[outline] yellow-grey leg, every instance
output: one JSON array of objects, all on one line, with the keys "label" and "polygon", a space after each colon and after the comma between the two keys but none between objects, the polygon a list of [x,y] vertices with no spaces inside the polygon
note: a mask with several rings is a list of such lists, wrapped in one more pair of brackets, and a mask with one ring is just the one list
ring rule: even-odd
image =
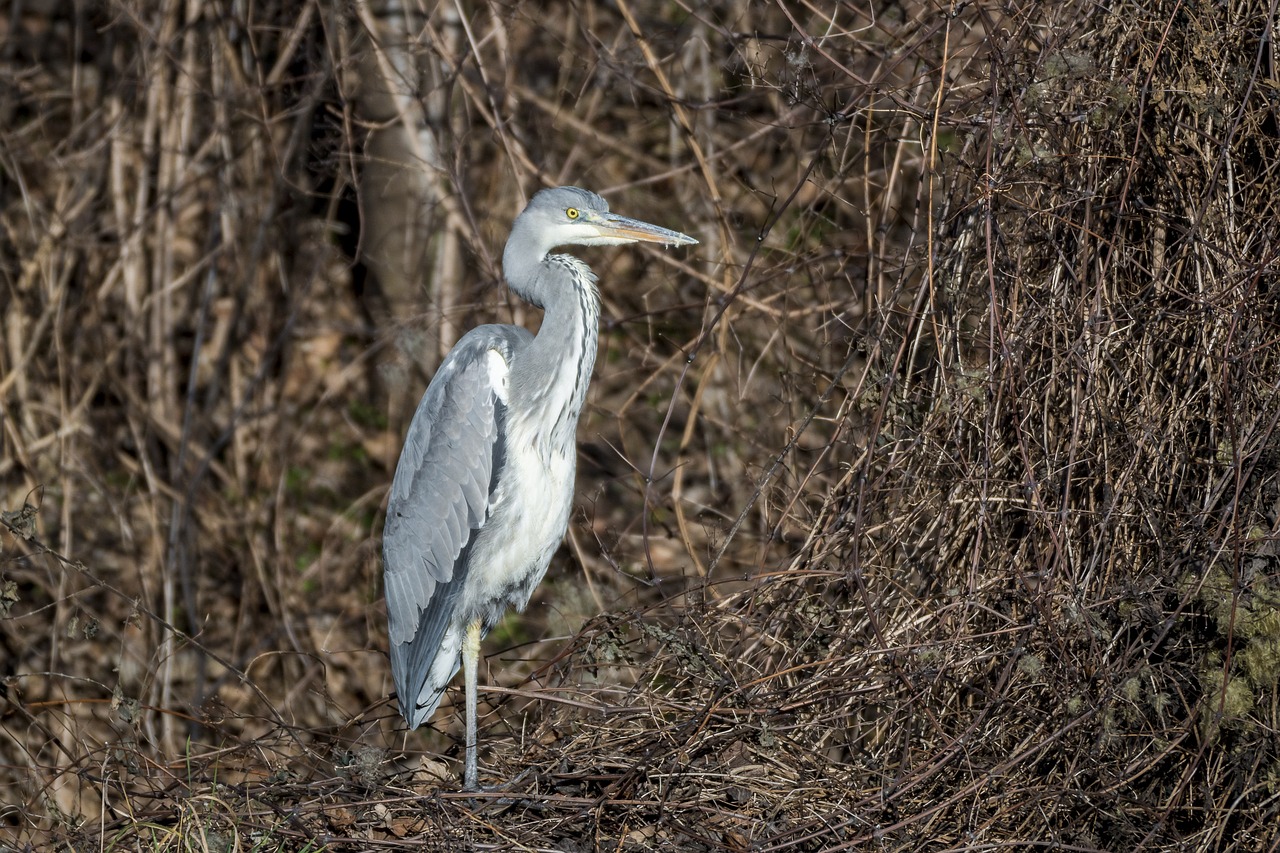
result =
[{"label": "yellow-grey leg", "polygon": [[479,620],[474,620],[467,626],[463,645],[462,654],[465,688],[466,716],[464,789],[473,791],[478,789],[477,778],[478,774],[477,749],[477,666],[481,635],[481,624]]}]

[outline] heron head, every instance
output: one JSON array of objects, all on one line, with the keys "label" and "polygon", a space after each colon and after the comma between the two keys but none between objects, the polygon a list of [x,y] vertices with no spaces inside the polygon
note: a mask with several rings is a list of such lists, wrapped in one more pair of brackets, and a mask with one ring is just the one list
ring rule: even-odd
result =
[{"label": "heron head", "polygon": [[612,213],[606,200],[595,193],[575,187],[559,187],[540,191],[532,199],[517,221],[517,225],[527,225],[535,231],[539,242],[549,248],[567,245],[618,245],[637,242],[647,242],[674,245],[697,244],[697,240],[682,233]]}]

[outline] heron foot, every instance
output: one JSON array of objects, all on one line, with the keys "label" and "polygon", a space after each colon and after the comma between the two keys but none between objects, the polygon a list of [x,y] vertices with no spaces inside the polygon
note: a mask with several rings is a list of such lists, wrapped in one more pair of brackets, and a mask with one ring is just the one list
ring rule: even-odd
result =
[{"label": "heron foot", "polygon": [[[527,768],[514,778],[506,782],[492,785],[464,784],[461,792],[466,793],[484,795],[507,794],[513,793],[513,789],[526,779],[532,772],[532,768]],[[516,796],[500,797],[484,796],[486,803],[493,805],[510,805],[525,799],[517,794]]]}]

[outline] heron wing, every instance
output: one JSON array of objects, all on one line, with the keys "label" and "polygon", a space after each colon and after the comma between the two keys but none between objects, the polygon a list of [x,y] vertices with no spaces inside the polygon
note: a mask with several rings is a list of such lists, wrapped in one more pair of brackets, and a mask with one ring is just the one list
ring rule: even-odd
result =
[{"label": "heron wing", "polygon": [[393,675],[403,709],[418,706],[416,715],[405,714],[414,726],[435,708],[424,706],[419,697],[449,624],[453,599],[465,580],[467,550],[490,516],[492,494],[503,459],[502,425],[505,415],[509,366],[514,351],[530,337],[527,330],[503,326],[481,326],[467,333],[451,351],[429,385],[413,417],[391,486],[383,539],[384,572]]}]

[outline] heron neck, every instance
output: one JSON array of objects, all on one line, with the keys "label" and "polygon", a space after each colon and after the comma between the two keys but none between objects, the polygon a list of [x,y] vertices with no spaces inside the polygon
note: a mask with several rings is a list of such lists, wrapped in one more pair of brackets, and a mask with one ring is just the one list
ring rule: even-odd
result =
[{"label": "heron neck", "polygon": [[514,292],[545,310],[539,331],[512,372],[512,394],[524,398],[525,406],[513,407],[515,411],[529,412],[534,424],[554,424],[549,434],[541,436],[549,449],[567,449],[571,457],[575,439],[577,421],[584,403],[597,352],[600,303],[594,276],[585,264],[570,255],[550,255],[544,258],[531,280],[510,281]]}]

